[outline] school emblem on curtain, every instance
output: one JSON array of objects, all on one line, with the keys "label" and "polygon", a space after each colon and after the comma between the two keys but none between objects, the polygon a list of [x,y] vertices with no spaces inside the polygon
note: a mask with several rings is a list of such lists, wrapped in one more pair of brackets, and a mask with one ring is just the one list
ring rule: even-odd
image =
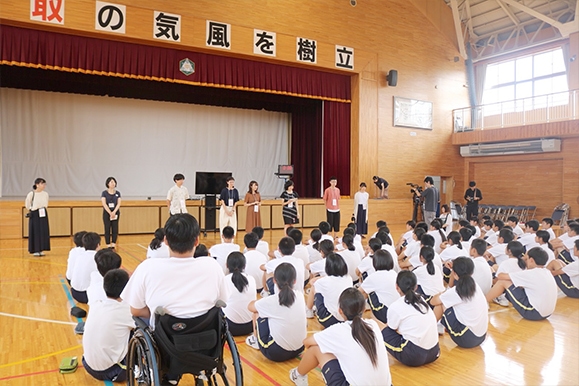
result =
[{"label": "school emblem on curtain", "polygon": [[191,59],[185,58],[179,62],[179,69],[184,75],[188,76],[194,73],[195,71],[195,63],[190,60]]}]

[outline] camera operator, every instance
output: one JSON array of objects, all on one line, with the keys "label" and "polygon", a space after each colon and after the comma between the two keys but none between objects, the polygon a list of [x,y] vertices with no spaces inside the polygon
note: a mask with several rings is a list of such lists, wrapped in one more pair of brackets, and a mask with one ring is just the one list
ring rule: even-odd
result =
[{"label": "camera operator", "polygon": [[424,206],[424,220],[428,226],[435,219],[436,215],[437,207],[439,200],[439,193],[437,189],[433,186],[434,184],[433,178],[429,176],[424,179],[424,189],[421,193],[418,189],[414,188],[412,190],[417,196],[423,198]]},{"label": "camera operator", "polygon": [[373,181],[376,186],[380,189],[380,195],[379,199],[388,199],[388,188],[389,184],[384,178],[377,176],[373,176]]}]

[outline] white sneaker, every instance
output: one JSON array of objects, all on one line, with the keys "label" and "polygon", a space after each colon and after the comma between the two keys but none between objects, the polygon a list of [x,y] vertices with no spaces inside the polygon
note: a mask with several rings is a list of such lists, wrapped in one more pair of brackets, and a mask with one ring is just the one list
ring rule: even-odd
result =
[{"label": "white sneaker", "polygon": [[33,255],[33,256],[38,257],[42,256],[41,255],[40,252],[35,252]]},{"label": "white sneaker", "polygon": [[262,298],[264,298],[270,296],[269,292],[264,289],[263,289],[260,294]]},{"label": "white sneaker", "polygon": [[257,341],[257,338],[253,335],[251,335],[246,338],[246,344],[252,348],[258,350],[259,350],[259,345]]},{"label": "white sneaker", "polygon": [[443,324],[439,322],[438,322],[437,326],[438,334],[440,335],[444,335],[445,331],[445,328]]},{"label": "white sneaker", "polygon": [[506,298],[504,294],[503,294],[498,297],[494,299],[493,298],[493,302],[503,307],[508,307],[510,303]]},{"label": "white sneaker", "polygon": [[306,308],[306,317],[307,319],[311,319],[314,318],[314,313],[313,309],[310,309]]},{"label": "white sneaker", "polygon": [[289,375],[290,380],[296,385],[299,386],[308,386],[308,379],[307,375],[300,375],[297,370],[297,367],[290,370]]}]

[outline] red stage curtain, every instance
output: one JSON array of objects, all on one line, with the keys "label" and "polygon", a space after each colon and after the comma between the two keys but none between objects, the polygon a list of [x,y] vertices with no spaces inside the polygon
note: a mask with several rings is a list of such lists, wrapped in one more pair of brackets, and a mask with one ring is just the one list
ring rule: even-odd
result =
[{"label": "red stage curtain", "polygon": [[320,102],[317,106],[305,106],[297,107],[292,114],[292,134],[291,161],[294,165],[294,177],[295,191],[302,197],[320,197],[320,192],[322,149],[322,120],[321,115],[322,107]]},{"label": "red stage curtain", "polygon": [[350,104],[337,102],[324,101],[323,106],[324,117],[323,144],[323,182],[324,186],[329,185],[329,179],[333,176],[337,177],[340,190],[342,195],[350,195],[350,189]]}]

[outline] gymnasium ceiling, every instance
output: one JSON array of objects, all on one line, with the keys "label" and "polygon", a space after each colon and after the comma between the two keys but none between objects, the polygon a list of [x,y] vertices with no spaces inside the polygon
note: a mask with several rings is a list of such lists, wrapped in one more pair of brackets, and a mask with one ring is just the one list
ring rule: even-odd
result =
[{"label": "gymnasium ceiling", "polygon": [[472,60],[475,62],[551,42],[568,38],[571,33],[579,31],[579,13],[578,0],[444,0],[452,11],[459,44],[459,49],[464,59],[468,56],[466,46],[470,46]]}]

